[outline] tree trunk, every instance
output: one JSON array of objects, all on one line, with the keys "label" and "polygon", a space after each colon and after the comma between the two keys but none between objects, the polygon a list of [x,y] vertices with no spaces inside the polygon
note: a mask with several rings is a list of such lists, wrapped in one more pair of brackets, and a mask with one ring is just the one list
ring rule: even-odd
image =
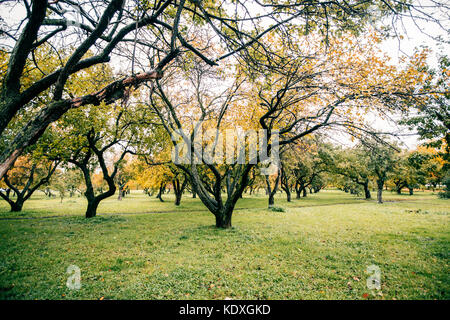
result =
[{"label": "tree trunk", "polygon": [[161,202],[165,202],[164,201],[162,198],[162,194],[164,191],[164,187],[161,185],[159,189],[159,190],[158,194],[156,198],[158,198]]},{"label": "tree trunk", "polygon": [[10,203],[11,209],[10,211],[13,212],[18,212],[22,211],[23,206],[24,202],[24,198],[23,200],[21,197],[17,197],[19,198],[14,202],[12,202]]},{"label": "tree trunk", "polygon": [[307,197],[307,190],[305,186],[303,189],[303,197]]},{"label": "tree trunk", "polygon": [[274,206],[274,195],[273,193],[269,193],[268,204],[269,208],[270,208]]},{"label": "tree trunk", "polygon": [[369,183],[366,183],[363,185],[364,189],[365,199],[371,199],[371,195],[370,190],[368,184]]},{"label": "tree trunk", "polygon": [[176,193],[175,196],[175,205],[178,206],[180,205],[181,201],[182,194],[180,193]]},{"label": "tree trunk", "polygon": [[266,183],[268,195],[268,206],[269,208],[273,207],[274,203],[274,196],[275,196],[278,189],[278,185],[280,180],[280,174],[278,174],[275,183],[274,187],[272,190],[270,183],[269,177],[270,176],[266,175]]},{"label": "tree trunk", "polygon": [[194,191],[192,191],[192,198],[196,198],[197,197],[197,193]]},{"label": "tree trunk", "polygon": [[383,203],[382,196],[383,189],[384,183],[384,181],[378,180],[377,181],[377,187],[378,185],[377,194],[377,200],[379,204]]},{"label": "tree trunk", "polygon": [[414,188],[409,188],[408,186],[409,194],[409,195],[413,195],[414,191]]},{"label": "tree trunk", "polygon": [[86,218],[91,218],[96,216],[96,212],[99,204],[99,202],[97,199],[88,197],[88,204],[85,215]]},{"label": "tree trunk", "polygon": [[121,183],[119,183],[118,186],[118,191],[119,189],[118,196],[118,201],[121,201],[125,195],[125,184]]},{"label": "tree trunk", "polygon": [[223,229],[227,229],[232,227],[231,222],[232,214],[232,210],[228,210],[228,212],[226,211],[219,213],[218,213],[215,215],[216,219],[216,227],[219,228]]},{"label": "tree trunk", "polygon": [[176,206],[180,205],[182,195],[186,187],[188,182],[187,177],[184,177],[184,179],[182,183],[180,183],[180,179],[178,178],[173,179],[172,183],[174,191],[175,197],[175,204]]},{"label": "tree trunk", "polygon": [[287,189],[285,190],[287,198],[287,202],[291,202],[291,193],[289,189]]}]

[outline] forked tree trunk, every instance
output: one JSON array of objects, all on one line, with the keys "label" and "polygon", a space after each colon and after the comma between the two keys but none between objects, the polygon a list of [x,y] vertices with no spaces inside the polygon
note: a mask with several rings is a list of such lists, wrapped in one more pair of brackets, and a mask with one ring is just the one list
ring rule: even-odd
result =
[{"label": "forked tree trunk", "polygon": [[19,194],[16,200],[17,201],[8,201],[8,202],[10,205],[10,211],[13,212],[18,212],[22,211],[23,205],[25,201],[25,199],[21,196]]},{"label": "forked tree trunk", "polygon": [[180,184],[180,180],[178,178],[173,180],[172,183],[174,188],[175,200],[175,204],[176,206],[180,205],[183,192],[187,185],[187,179],[188,178],[184,177],[183,183]]},{"label": "forked tree trunk", "polygon": [[94,190],[91,179],[91,175],[87,165],[90,156],[88,156],[83,163],[77,162],[75,163],[81,170],[83,174],[86,186],[86,190],[84,194],[88,202],[88,205],[86,209],[85,216],[87,218],[91,218],[96,216],[98,206],[101,201],[105,199],[114,195],[117,189],[113,179],[114,179],[114,176],[108,176],[104,173],[107,172],[106,166],[104,164],[103,158],[98,157],[101,165],[104,176],[108,184],[108,189],[107,191],[96,196]]}]

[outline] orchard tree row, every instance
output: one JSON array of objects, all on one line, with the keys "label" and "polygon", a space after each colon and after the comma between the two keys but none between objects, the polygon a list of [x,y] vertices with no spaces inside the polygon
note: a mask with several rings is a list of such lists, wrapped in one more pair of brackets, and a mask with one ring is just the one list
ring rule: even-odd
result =
[{"label": "orchard tree row", "polygon": [[[433,184],[428,176],[433,175],[439,185],[448,171],[449,115],[449,61],[445,55],[439,56],[439,66],[427,66],[428,56],[438,54],[422,48],[394,63],[382,50],[383,41],[397,34],[396,22],[407,17],[413,21],[426,21],[445,31],[445,22],[429,14],[429,10],[448,11],[447,2],[433,1],[431,6],[408,1],[391,0],[355,1],[292,1],[129,0],[89,1],[81,3],[70,1],[27,0],[2,3],[0,59],[0,178],[6,186],[0,195],[18,211],[35,190],[49,186],[52,174],[60,196],[81,190],[87,201],[86,218],[95,216],[99,203],[117,192],[124,197],[130,180],[161,199],[166,189],[174,190],[178,204],[185,189],[192,191],[213,215],[218,228],[229,228],[236,203],[246,191],[265,186],[271,206],[278,189],[284,190],[289,200],[292,193],[305,196],[308,188],[317,189],[332,184],[357,193],[361,187],[369,197],[371,183],[375,183],[379,203],[386,183],[398,175],[397,189]],[[215,162],[198,156],[199,149],[208,148],[215,157],[226,145],[219,137],[236,128],[266,132],[265,152],[279,151],[281,163],[274,175],[262,175],[268,159],[261,157],[240,162]],[[382,132],[370,124],[377,118],[388,120],[401,118],[404,125],[416,130],[432,149],[414,154],[405,153],[399,162],[394,132]],[[182,141],[191,141],[200,128],[207,131],[209,141],[188,145],[192,161],[179,163],[172,161],[171,154],[179,142],[173,138],[175,132]],[[352,149],[339,149],[338,142],[321,137],[339,136],[341,141],[350,138],[358,142]],[[16,12],[20,19],[5,18],[3,12]],[[438,163],[433,174],[426,169]]]}]

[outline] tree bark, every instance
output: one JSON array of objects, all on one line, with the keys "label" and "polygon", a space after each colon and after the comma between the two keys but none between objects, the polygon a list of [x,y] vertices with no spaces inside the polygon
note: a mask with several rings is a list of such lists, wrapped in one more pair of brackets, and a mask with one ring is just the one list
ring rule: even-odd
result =
[{"label": "tree bark", "polygon": [[307,191],[306,187],[303,187],[302,192],[303,190],[303,197],[307,197]]},{"label": "tree bark", "polygon": [[285,190],[287,198],[287,202],[291,202],[291,193],[289,189],[287,189]]},{"label": "tree bark", "polygon": [[219,228],[223,229],[227,229],[232,227],[231,221],[232,215],[232,210],[225,210],[215,215],[216,221],[216,227]]},{"label": "tree bark", "polygon": [[365,199],[371,199],[371,195],[370,190],[368,184],[369,183],[366,183],[362,186],[364,187]]},{"label": "tree bark", "polygon": [[269,193],[268,204],[269,208],[270,208],[274,206],[274,195],[273,193]]},{"label": "tree bark", "polygon": [[161,201],[159,202],[164,202],[163,198],[162,200],[162,195],[164,191],[165,186],[162,184],[161,183],[159,190],[159,191],[156,197],[157,198]]},{"label": "tree bark", "polygon": [[180,205],[183,192],[187,185],[187,179],[188,178],[184,177],[183,183],[180,183],[180,180],[177,178],[172,181],[173,187],[174,187],[175,201],[175,205],[178,206]]},{"label": "tree bark", "polygon": [[383,189],[384,185],[384,181],[380,180],[377,180],[377,187],[378,185],[377,194],[377,200],[379,204],[381,204],[383,203],[382,196]]},{"label": "tree bark", "polygon": [[22,211],[23,206],[24,202],[24,201],[23,197],[18,197],[16,201],[11,203],[10,202],[11,210],[9,211],[14,212],[18,212]]},{"label": "tree bark", "polygon": [[94,198],[87,198],[88,200],[88,205],[85,213],[85,217],[87,218],[91,218],[96,216],[96,214],[99,203],[98,199]]},{"label": "tree bark", "polygon": [[265,176],[268,194],[269,195],[268,202],[268,207],[270,208],[274,206],[274,197],[278,189],[278,187],[280,179],[280,175],[278,172],[277,178],[276,178],[274,187],[272,190],[270,183],[269,176]]},{"label": "tree bark", "polygon": [[13,201],[10,197],[0,192],[0,196],[6,201],[7,201],[10,206],[10,212],[20,212],[22,209],[23,205],[25,201],[24,197],[19,193],[17,193],[17,197],[16,201]]}]

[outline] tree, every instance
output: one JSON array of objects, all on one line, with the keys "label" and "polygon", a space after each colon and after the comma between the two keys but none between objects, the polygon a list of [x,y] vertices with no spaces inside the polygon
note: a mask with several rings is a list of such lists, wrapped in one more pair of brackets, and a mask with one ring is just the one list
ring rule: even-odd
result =
[{"label": "tree", "polygon": [[408,125],[411,130],[416,129],[421,140],[425,142],[427,146],[442,150],[442,157],[446,164],[443,169],[447,170],[448,164],[450,160],[449,156],[450,140],[450,63],[450,59],[444,55],[439,57],[438,71],[426,66],[426,71],[430,74],[417,90],[423,92],[433,92],[421,99],[414,99],[411,103],[415,108],[415,113],[411,112],[405,113],[405,118],[400,123]]},{"label": "tree", "polygon": [[139,156],[133,164],[131,169],[133,177],[140,186],[147,190],[152,190],[147,194],[152,194],[157,191],[157,198],[163,203],[162,195],[168,185],[171,185],[175,195],[175,205],[180,205],[182,195],[189,182],[184,172],[171,162],[171,145],[170,138],[155,119],[155,126],[151,132],[142,143],[137,152]]},{"label": "tree", "polygon": [[147,157],[145,161],[141,160],[134,164],[133,174],[138,184],[146,190],[152,190],[151,193],[157,192],[157,198],[163,203],[162,195],[165,191],[168,185],[171,185],[174,191],[175,197],[175,205],[180,205],[182,195],[188,184],[188,180],[182,171],[168,161],[154,162],[150,162]]},{"label": "tree", "polygon": [[295,149],[296,145],[292,145],[283,150],[281,155],[280,168],[280,185],[282,189],[286,193],[287,201],[290,202],[291,200],[291,191],[293,188],[295,181],[295,162],[299,155],[296,148]]},{"label": "tree", "polygon": [[390,175],[395,169],[396,164],[398,159],[396,153],[398,152],[392,146],[380,141],[375,140],[363,140],[361,145],[362,151],[369,155],[369,161],[367,165],[369,169],[372,173],[375,178],[377,186],[377,200],[379,204],[383,203],[382,196],[383,189],[386,182],[389,179]]},{"label": "tree", "polygon": [[[442,169],[442,165],[438,162],[436,157],[437,155],[435,150],[427,148],[420,147],[416,150],[403,152],[399,155],[395,171],[393,172],[392,179],[396,187],[397,194],[401,194],[401,189],[405,187],[409,190],[409,194],[413,196],[414,189],[431,182],[436,181],[436,176]],[[441,177],[438,178],[440,181]]]},{"label": "tree", "polygon": [[303,197],[307,197],[307,189],[309,188],[312,190],[315,185],[317,189],[321,185],[320,180],[320,174],[325,171],[324,151],[327,146],[321,141],[324,138],[319,135],[311,135],[294,145],[291,149],[290,155],[289,157],[291,165],[292,186],[296,193],[296,198],[300,199],[303,193]]},{"label": "tree", "polygon": [[[68,166],[63,166],[64,171],[60,172],[58,176],[60,176],[62,181],[69,193],[69,197],[73,197],[77,192],[80,195],[84,194],[85,191],[84,180],[83,176],[81,172],[75,168]],[[98,184],[98,179],[94,178],[94,184]]]},{"label": "tree", "polygon": [[[248,141],[253,138],[245,135],[246,130],[262,130],[266,138],[266,154],[277,148],[281,149],[322,129],[333,127],[343,127],[355,136],[372,132],[360,114],[371,112],[379,114],[398,109],[399,101],[412,94],[417,75],[416,69],[409,65],[398,69],[388,64],[387,58],[380,58],[377,35],[369,32],[365,43],[355,44],[350,33],[330,40],[327,46],[313,40],[321,39],[316,33],[306,36],[293,27],[290,31],[295,36],[296,43],[285,43],[280,34],[270,33],[266,40],[266,46],[280,49],[276,57],[270,54],[258,57],[260,67],[265,65],[265,69],[254,71],[253,66],[231,65],[217,73],[218,68],[212,69],[196,60],[189,68],[175,64],[173,73],[156,82],[156,86],[150,89],[150,106],[160,119],[167,133],[178,135],[178,139],[173,139],[174,148],[180,140],[188,147],[189,161],[177,164],[189,177],[191,185],[201,200],[216,218],[216,227],[228,229],[231,225],[231,216],[236,203],[248,185],[250,172],[258,163],[266,161],[268,157],[245,156],[249,150],[247,144],[239,150],[234,142],[226,146],[234,149],[233,160],[222,164],[212,161],[223,143],[223,135],[229,129],[237,127],[236,134],[243,130],[243,139]],[[206,140],[194,141],[199,131],[208,136]],[[309,181],[302,181],[302,190],[306,196],[306,187],[314,180],[310,177]],[[204,159],[205,151],[212,151],[210,159]],[[242,152],[245,162],[235,161]],[[218,81],[229,84],[223,90]],[[200,175],[200,169],[208,171],[208,175]],[[222,190],[226,190],[227,198],[222,199]],[[180,84],[182,89],[175,88],[174,83]],[[313,161],[313,168],[320,166]],[[274,139],[278,133],[279,143]],[[251,54],[258,54],[250,49]]]},{"label": "tree", "polygon": [[[128,183],[131,179],[132,177],[132,173],[131,162],[125,157],[122,161],[118,161],[119,163],[118,167],[118,171],[115,177],[116,185],[117,183],[118,196],[118,200],[121,201],[123,197],[125,197],[128,187]],[[114,170],[112,167],[111,171]],[[113,162],[117,162],[117,160]]]},{"label": "tree", "polygon": [[[427,67],[426,70],[429,75],[426,80],[418,89],[418,91],[427,92],[432,92],[432,94],[428,95],[421,99],[414,99],[409,103],[415,107],[415,113],[405,113],[405,118],[400,123],[408,125],[411,130],[416,130],[421,140],[424,141],[426,146],[434,148],[438,151],[439,157],[443,160],[442,171],[439,175],[443,177],[447,176],[450,168],[450,70],[450,61],[449,57],[445,55],[441,55],[438,60],[439,61],[437,70]],[[450,193],[443,192],[443,198]],[[449,179],[443,179],[447,183]],[[447,191],[450,186],[446,185]]]},{"label": "tree", "polygon": [[324,160],[326,164],[326,170],[331,173],[341,175],[363,188],[365,199],[371,199],[371,195],[369,186],[372,174],[368,167],[370,159],[367,153],[362,148],[354,148],[352,149],[334,149],[336,150],[329,149],[331,153],[329,154],[325,154],[326,158]]},{"label": "tree", "polygon": [[[57,138],[52,141],[52,152],[49,157],[74,165],[81,170],[86,188],[84,194],[88,202],[86,213],[86,218],[95,217],[99,202],[115,194],[116,190],[116,178],[120,171],[126,155],[135,152],[135,146],[139,143],[143,136],[142,124],[146,122],[146,116],[139,104],[133,103],[127,106],[114,106],[102,105],[88,109],[74,109],[67,113],[58,121],[56,129]],[[96,168],[100,168],[101,177],[106,183],[106,190],[99,189],[100,193],[96,194],[93,177]],[[111,159],[110,166],[107,159]]]},{"label": "tree", "polygon": [[43,158],[39,159],[33,158],[33,154],[27,154],[29,155],[19,157],[14,166],[7,172],[3,178],[3,181],[8,188],[14,192],[16,199],[14,200],[10,193],[0,191],[0,195],[10,206],[12,212],[18,212],[22,210],[24,202],[28,200],[34,192],[43,186],[49,183],[51,177],[55,171],[58,165],[58,161],[50,161]]}]

